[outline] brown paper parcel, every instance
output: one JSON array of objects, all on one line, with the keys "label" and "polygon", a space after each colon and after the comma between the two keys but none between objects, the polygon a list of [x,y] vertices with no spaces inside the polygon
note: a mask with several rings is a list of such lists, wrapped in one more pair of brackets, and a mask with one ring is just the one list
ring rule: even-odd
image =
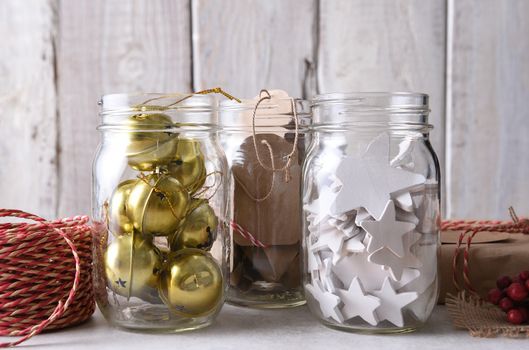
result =
[{"label": "brown paper parcel", "polygon": [[[529,270],[529,235],[517,234],[508,234],[508,238],[504,232],[478,232],[472,242],[469,255],[469,274],[471,282],[474,287],[481,296],[485,297],[488,291],[496,286],[495,283],[498,277],[505,275],[514,276],[523,270]],[[439,303],[444,303],[445,297],[447,293],[455,295],[457,291],[453,283],[452,261],[456,244],[443,243],[441,247],[440,266],[439,270],[441,286],[440,291]],[[466,246],[466,237],[461,247],[458,262],[457,274],[459,283],[462,288],[464,287],[463,276],[463,252]],[[446,232],[441,232],[441,241],[453,241],[454,233],[448,232],[449,238]],[[498,241],[499,236],[503,240]]]}]

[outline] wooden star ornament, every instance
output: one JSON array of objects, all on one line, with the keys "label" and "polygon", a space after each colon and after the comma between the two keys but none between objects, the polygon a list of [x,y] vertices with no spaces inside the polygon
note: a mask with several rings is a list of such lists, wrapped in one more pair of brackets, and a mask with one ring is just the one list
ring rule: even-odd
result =
[{"label": "wooden star ornament", "polygon": [[405,251],[403,241],[403,236],[414,229],[416,225],[412,223],[396,221],[395,208],[393,201],[389,200],[387,202],[379,221],[362,221],[360,225],[371,237],[368,247],[368,252],[372,253],[384,247],[388,248],[396,254],[397,256],[402,257],[405,255]]},{"label": "wooden star ornament", "polygon": [[338,289],[337,291],[343,304],[343,306],[341,310],[343,315],[346,320],[359,316],[365,321],[374,326],[378,324],[378,320],[375,311],[381,304],[381,303],[378,297],[372,296],[365,293],[362,285],[359,279],[355,277],[352,281],[348,289],[349,290]]},{"label": "wooden star ornament", "polygon": [[406,254],[403,258],[396,255],[390,250],[386,248],[382,248],[374,253],[370,254],[368,258],[369,261],[375,264],[382,265],[386,270],[390,272],[392,278],[397,281],[401,280],[403,272],[406,268],[418,268],[422,266],[422,263],[412,254]]},{"label": "wooden star ornament", "polygon": [[311,246],[312,251],[317,251],[326,249],[330,249],[334,254],[340,254],[344,241],[346,237],[340,230],[335,229],[324,232],[321,232],[317,242]]},{"label": "wooden star ornament", "polygon": [[397,293],[392,286],[389,278],[386,278],[380,290],[371,292],[372,294],[379,298],[381,303],[379,307],[376,310],[376,315],[380,321],[387,320],[398,327],[403,327],[404,323],[402,311],[403,308],[418,298],[418,294],[414,292]]},{"label": "wooden star ornament", "polygon": [[363,206],[377,221],[382,216],[386,204],[392,194],[407,191],[423,183],[426,179],[423,175],[392,167],[389,162],[389,135],[385,133],[380,135],[372,141],[363,155],[359,158],[349,156],[342,159],[336,171],[336,177],[341,184],[341,186],[331,209],[334,214],[344,213]]},{"label": "wooden star ornament", "polygon": [[324,318],[332,318],[338,322],[343,323],[344,319],[339,308],[341,302],[340,298],[336,295],[332,293],[325,291],[320,281],[315,281],[315,284],[308,284],[304,286],[306,290],[318,303],[321,311]]},{"label": "wooden star ornament", "polygon": [[333,193],[330,189],[320,191],[319,197],[311,202],[311,203],[304,206],[304,209],[312,214],[313,214],[313,219],[312,224],[315,225],[319,224],[323,219],[332,215],[331,211],[331,207],[336,197],[336,193]]}]

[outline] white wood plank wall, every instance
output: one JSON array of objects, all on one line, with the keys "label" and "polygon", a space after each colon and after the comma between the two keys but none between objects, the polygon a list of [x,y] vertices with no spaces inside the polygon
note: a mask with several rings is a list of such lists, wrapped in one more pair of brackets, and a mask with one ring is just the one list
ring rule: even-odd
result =
[{"label": "white wood plank wall", "polygon": [[191,91],[219,85],[237,96],[252,97],[263,87],[282,88],[297,96],[309,97],[318,92],[344,91],[407,90],[426,92],[431,96],[432,141],[443,166],[446,217],[506,218],[508,205],[514,205],[519,215],[529,215],[529,89],[529,2],[522,0],[377,0],[131,0],[0,0],[0,101],[2,108],[0,119],[0,207],[24,209],[50,218],[90,212],[91,164],[99,137],[94,127],[99,123],[97,101],[101,94],[114,92]]}]

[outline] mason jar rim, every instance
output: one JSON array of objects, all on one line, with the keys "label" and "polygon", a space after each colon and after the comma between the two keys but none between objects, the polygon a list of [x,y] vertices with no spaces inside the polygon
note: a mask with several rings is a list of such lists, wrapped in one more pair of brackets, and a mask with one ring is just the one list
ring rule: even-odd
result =
[{"label": "mason jar rim", "polygon": [[218,120],[218,100],[216,96],[208,94],[178,93],[115,93],[103,95],[99,100],[101,124],[97,128],[97,130],[131,131],[128,117],[139,114],[148,115],[165,114],[172,119],[171,124],[163,123],[149,123],[145,125],[140,122],[132,129],[136,132],[151,132],[187,130],[205,131],[216,129]]},{"label": "mason jar rim", "polygon": [[334,92],[316,95],[312,100],[313,122],[310,129],[316,131],[345,129],[366,130],[373,128],[380,128],[420,130],[427,132],[434,127],[428,123],[429,110],[429,97],[426,93],[406,92]]},{"label": "mason jar rim", "polygon": [[430,113],[429,104],[429,97],[427,93],[396,91],[398,92],[335,92],[319,94],[312,99],[312,107],[327,105],[345,105],[354,109],[355,107],[359,110],[396,110],[400,109],[404,112],[426,113]]},{"label": "mason jar rim", "polygon": [[[226,100],[219,103],[219,111],[241,111],[254,110],[257,102],[255,99],[241,99],[240,102],[230,100]],[[298,98],[274,98],[274,101],[281,103],[290,103],[293,101],[296,107],[299,105],[308,109],[305,111],[297,111],[298,114],[310,114],[310,105],[311,101],[306,99]],[[277,103],[272,103],[266,100],[265,100],[258,106],[257,110],[270,110],[280,108],[280,105]],[[284,115],[288,113],[278,113],[280,115]]]},{"label": "mason jar rim", "polygon": [[[158,112],[166,110],[184,110],[204,112],[218,110],[218,101],[215,95],[207,94],[185,93],[169,93],[147,92],[136,92],[134,93],[112,93],[102,95],[98,103],[101,107],[100,115],[117,114],[136,112]],[[158,101],[175,102],[179,99],[185,99],[181,102],[173,105],[160,103],[160,104],[152,103]],[[143,105],[143,109],[138,107]]]}]

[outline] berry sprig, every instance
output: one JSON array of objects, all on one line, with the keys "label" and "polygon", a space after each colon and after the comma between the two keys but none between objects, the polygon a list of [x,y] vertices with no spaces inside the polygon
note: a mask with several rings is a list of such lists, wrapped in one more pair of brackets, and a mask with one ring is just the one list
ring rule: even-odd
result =
[{"label": "berry sprig", "polygon": [[501,276],[496,282],[497,288],[491,289],[488,293],[488,301],[500,307],[507,315],[507,320],[509,323],[517,325],[529,322],[529,271],[522,271],[516,276],[512,278],[508,276]]}]

